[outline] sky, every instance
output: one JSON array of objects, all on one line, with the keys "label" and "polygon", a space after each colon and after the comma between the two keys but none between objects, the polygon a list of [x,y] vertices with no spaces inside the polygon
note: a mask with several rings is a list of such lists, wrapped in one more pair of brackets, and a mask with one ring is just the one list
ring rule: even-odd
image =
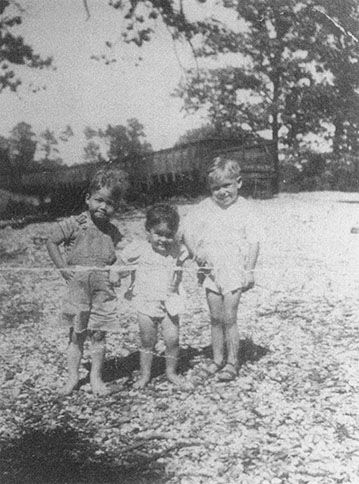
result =
[{"label": "sky", "polygon": [[[173,146],[179,136],[189,129],[197,127],[206,122],[202,116],[185,116],[181,100],[171,95],[184,74],[183,68],[194,66],[195,62],[188,45],[184,44],[175,46],[165,29],[159,29],[155,39],[140,49],[133,45],[127,46],[120,38],[124,28],[121,13],[109,6],[107,0],[87,0],[91,16],[86,21],[86,13],[82,0],[21,0],[20,4],[24,7],[23,24],[16,30],[42,57],[53,56],[56,70],[20,69],[23,85],[16,93],[2,92],[0,98],[0,134],[8,136],[11,129],[20,121],[28,122],[37,134],[48,128],[57,133],[67,125],[71,126],[75,135],[66,145],[60,146],[63,159],[68,164],[81,161],[84,142],[83,127],[104,128],[109,124],[125,124],[128,118],[137,118],[144,126],[148,140],[156,150]],[[211,13],[211,1],[205,5],[193,0],[187,0],[187,4],[195,5],[197,10],[191,14],[201,16]],[[106,54],[117,61],[108,65],[90,58]],[[33,94],[31,86],[36,86],[41,89]],[[110,50],[105,44],[108,40],[114,45]]]}]

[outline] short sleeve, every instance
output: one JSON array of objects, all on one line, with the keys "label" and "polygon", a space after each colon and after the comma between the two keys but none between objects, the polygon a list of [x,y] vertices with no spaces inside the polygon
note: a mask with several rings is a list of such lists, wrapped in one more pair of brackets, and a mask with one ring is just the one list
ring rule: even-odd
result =
[{"label": "short sleeve", "polygon": [[119,254],[120,257],[123,263],[128,264],[134,263],[137,262],[143,253],[144,249],[144,247],[142,242],[132,242],[123,249]]},{"label": "short sleeve", "polygon": [[66,246],[68,244],[75,238],[79,228],[79,224],[74,216],[64,220],[56,223],[51,232],[48,239],[57,244],[65,243]]}]

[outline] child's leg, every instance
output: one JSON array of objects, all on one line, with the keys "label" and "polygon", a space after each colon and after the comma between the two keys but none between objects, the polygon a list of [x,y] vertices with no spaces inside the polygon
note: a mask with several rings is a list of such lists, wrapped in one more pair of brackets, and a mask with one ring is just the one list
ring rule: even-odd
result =
[{"label": "child's leg", "polygon": [[69,345],[67,351],[68,373],[68,379],[66,385],[60,390],[60,394],[65,396],[71,394],[76,388],[78,384],[79,380],[79,369],[81,360],[83,353],[84,342],[86,338],[86,331],[80,333],[76,333],[71,327],[69,336],[70,340]]},{"label": "child's leg", "polygon": [[213,358],[214,362],[218,369],[223,365],[224,357],[224,340],[225,342],[224,333],[224,318],[223,297],[222,295],[209,290],[207,290],[206,293],[210,314],[211,322],[211,332],[212,342]]},{"label": "child's leg", "polygon": [[241,294],[241,290],[240,289],[224,295],[223,301],[224,309],[225,342],[227,353],[227,362],[226,366],[222,371],[223,379],[228,380],[233,379],[237,372],[238,368],[239,335],[237,323],[237,318],[238,306]]},{"label": "child's leg", "polygon": [[157,340],[157,322],[153,320],[150,316],[142,313],[138,313],[138,321],[140,332],[141,343],[140,360],[140,365],[141,375],[139,379],[135,384],[135,388],[144,388],[151,379],[151,371],[153,356],[154,351]]},{"label": "child's leg", "polygon": [[105,356],[105,337],[106,335],[104,331],[93,331],[90,333],[91,353],[91,361],[90,382],[92,389],[93,393],[99,395],[106,395],[112,392],[106,385],[103,381],[102,377],[102,373]]},{"label": "child's leg", "polygon": [[177,385],[182,385],[182,380],[176,373],[177,368],[179,353],[179,316],[171,317],[167,314],[162,322],[162,328],[163,336],[166,347],[166,374],[169,381]]}]

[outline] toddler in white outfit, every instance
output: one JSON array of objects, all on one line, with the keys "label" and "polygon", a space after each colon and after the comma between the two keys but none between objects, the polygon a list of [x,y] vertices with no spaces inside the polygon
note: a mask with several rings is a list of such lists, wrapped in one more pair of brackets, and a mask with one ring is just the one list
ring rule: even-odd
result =
[{"label": "toddler in white outfit", "polygon": [[[161,326],[166,349],[166,373],[168,380],[177,385],[183,386],[183,381],[176,373],[179,351],[179,316],[183,309],[184,304],[180,292],[180,285],[182,277],[182,264],[188,257],[188,252],[185,246],[176,239],[179,223],[179,216],[175,208],[166,204],[157,204],[149,209],[146,214],[145,228],[147,237],[147,241],[136,241],[130,244],[121,252],[120,257],[122,264],[128,265],[131,272],[131,282],[128,293],[133,295],[133,302],[137,312],[141,341],[140,364],[141,375],[135,385],[136,389],[145,387],[151,378],[151,368],[157,337],[158,324]],[[131,271],[131,264],[135,266]]]},{"label": "toddler in white outfit", "polygon": [[239,334],[237,324],[237,313],[241,294],[255,285],[253,273],[258,256],[261,225],[257,218],[251,211],[249,202],[239,196],[238,192],[242,182],[238,162],[224,157],[216,157],[208,167],[207,176],[211,196],[203,200],[186,216],[183,226],[183,236],[186,246],[197,261],[206,275],[203,284],[205,288],[211,319],[213,361],[207,370],[211,375],[218,372],[219,380],[226,381],[234,379],[238,371]]}]

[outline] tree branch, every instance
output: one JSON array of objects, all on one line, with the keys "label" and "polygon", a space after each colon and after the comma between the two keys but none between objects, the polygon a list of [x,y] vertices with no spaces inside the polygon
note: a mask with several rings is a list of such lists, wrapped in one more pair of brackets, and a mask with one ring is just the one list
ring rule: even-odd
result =
[{"label": "tree branch", "polygon": [[86,21],[89,20],[91,15],[90,16],[90,11],[89,9],[87,0],[83,0],[83,4],[86,14]]}]

